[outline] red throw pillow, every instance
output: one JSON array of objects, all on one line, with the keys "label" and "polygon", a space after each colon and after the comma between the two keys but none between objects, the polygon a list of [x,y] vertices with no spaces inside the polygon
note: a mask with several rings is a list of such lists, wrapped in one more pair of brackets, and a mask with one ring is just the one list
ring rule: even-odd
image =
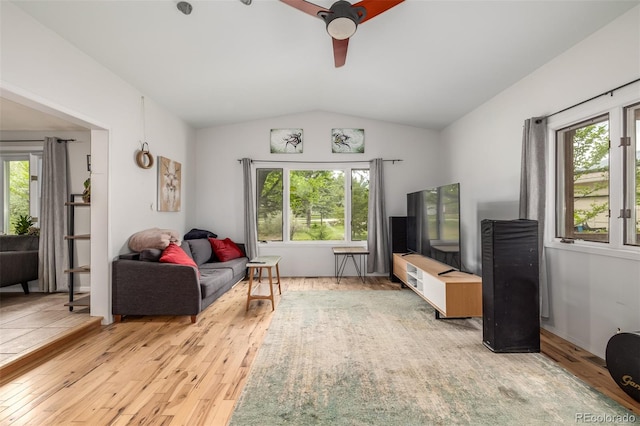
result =
[{"label": "red throw pillow", "polygon": [[215,254],[219,261],[223,262],[241,257],[245,256],[244,255],[241,249],[232,241],[228,238],[221,240],[213,238],[209,238],[212,248]]},{"label": "red throw pillow", "polygon": [[167,248],[163,250],[162,254],[159,260],[159,262],[185,265],[194,267],[198,270],[197,266],[193,259],[179,246],[174,243],[170,243]]}]

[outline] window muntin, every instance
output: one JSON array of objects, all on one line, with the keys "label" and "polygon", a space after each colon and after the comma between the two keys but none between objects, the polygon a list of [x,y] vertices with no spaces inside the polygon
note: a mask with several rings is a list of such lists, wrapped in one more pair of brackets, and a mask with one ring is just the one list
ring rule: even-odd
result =
[{"label": "window muntin", "polygon": [[624,147],[624,154],[623,158],[624,164],[624,207],[622,216],[624,220],[624,245],[631,245],[640,246],[640,134],[640,104],[635,104],[625,108],[625,137],[628,138],[629,145]]},{"label": "window muntin", "polygon": [[311,167],[291,166],[280,168],[256,168],[258,241],[308,242],[315,241],[364,241],[367,236],[369,170],[352,167],[317,168]]},{"label": "window muntin", "polygon": [[557,149],[557,213],[556,237],[598,242],[609,242],[610,222],[610,211],[609,190],[610,182],[609,169],[609,116],[606,114],[557,131],[556,135]]}]

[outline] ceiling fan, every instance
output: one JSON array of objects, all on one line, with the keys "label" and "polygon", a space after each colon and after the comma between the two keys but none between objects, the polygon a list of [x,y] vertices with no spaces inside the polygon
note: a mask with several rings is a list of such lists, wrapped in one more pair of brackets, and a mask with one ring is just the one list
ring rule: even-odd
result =
[{"label": "ceiling fan", "polygon": [[344,0],[337,1],[328,9],[304,0],[280,0],[283,2],[308,14],[322,19],[326,24],[327,31],[332,38],[333,42],[333,46],[335,67],[340,67],[345,65],[349,38],[355,34],[358,25],[380,14],[404,1],[405,0],[363,0],[357,3],[352,4]]}]

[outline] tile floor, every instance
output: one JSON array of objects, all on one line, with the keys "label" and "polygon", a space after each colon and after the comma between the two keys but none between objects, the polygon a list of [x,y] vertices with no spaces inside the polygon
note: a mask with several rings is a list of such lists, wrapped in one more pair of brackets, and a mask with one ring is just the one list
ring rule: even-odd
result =
[{"label": "tile floor", "polygon": [[89,321],[89,307],[75,307],[72,313],[64,304],[68,302],[68,293],[62,293],[45,294],[32,292],[28,296],[21,292],[0,292],[0,367],[26,354],[45,343],[55,339],[67,331]]}]

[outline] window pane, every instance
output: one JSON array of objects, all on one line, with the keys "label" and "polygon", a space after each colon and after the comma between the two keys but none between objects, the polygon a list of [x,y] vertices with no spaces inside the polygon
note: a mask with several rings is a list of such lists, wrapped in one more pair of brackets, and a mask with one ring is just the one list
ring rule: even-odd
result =
[{"label": "window pane", "polygon": [[353,169],[351,175],[351,241],[363,241],[367,240],[368,210],[369,186],[369,169]]},{"label": "window pane", "polygon": [[626,136],[629,136],[631,144],[626,150],[626,157],[625,178],[626,186],[624,208],[628,210],[630,214],[629,218],[625,219],[625,245],[640,245],[640,139],[640,106],[636,105],[631,107],[626,108]]},{"label": "window pane", "polygon": [[290,240],[297,241],[345,240],[344,208],[345,204],[344,172],[339,170],[292,170],[290,174],[290,230]]},{"label": "window pane", "polygon": [[559,237],[571,238],[608,243],[609,237],[609,129],[608,116],[603,116],[558,132],[558,185],[558,205],[563,207],[559,214],[559,219],[557,228]]},{"label": "window pane", "polygon": [[259,241],[283,241],[283,219],[282,215],[283,207],[283,169],[257,169],[257,212],[257,232]]},{"label": "window pane", "polygon": [[7,210],[9,214],[8,229],[10,234],[16,234],[16,226],[20,216],[29,216],[30,209],[29,200],[29,160],[7,160],[5,163],[7,189],[5,188],[7,196]]}]

